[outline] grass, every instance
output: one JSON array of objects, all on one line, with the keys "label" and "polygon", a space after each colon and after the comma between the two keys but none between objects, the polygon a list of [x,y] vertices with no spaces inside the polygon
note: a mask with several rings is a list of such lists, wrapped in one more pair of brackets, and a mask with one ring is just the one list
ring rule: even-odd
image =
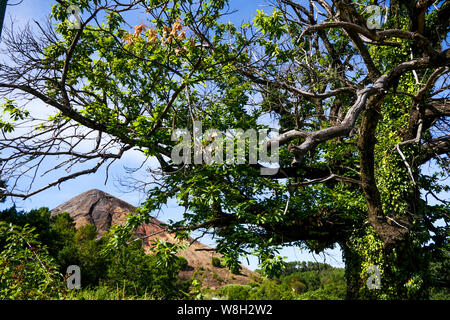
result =
[{"label": "grass", "polygon": [[126,291],[124,286],[121,290],[118,286],[115,291],[111,288],[106,286],[98,286],[100,287],[81,289],[74,289],[69,292],[66,297],[66,300],[154,300],[153,298],[145,293],[143,296],[127,295],[125,293]]}]

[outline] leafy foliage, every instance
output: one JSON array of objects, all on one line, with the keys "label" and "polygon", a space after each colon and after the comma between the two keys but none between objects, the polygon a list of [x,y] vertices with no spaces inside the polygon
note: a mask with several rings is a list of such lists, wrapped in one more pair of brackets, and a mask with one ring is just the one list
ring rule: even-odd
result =
[{"label": "leafy foliage", "polygon": [[[0,128],[5,136],[1,146],[9,151],[2,161],[2,173],[14,187],[27,176],[30,161],[34,161],[37,175],[43,159],[55,157],[54,170],[75,168],[77,164],[97,161],[91,168],[65,174],[56,183],[95,171],[133,149],[158,160],[162,175],[144,182],[148,200],[140,207],[141,217],[131,217],[123,228],[114,228],[101,252],[131,273],[133,267],[120,259],[121,254],[139,259],[126,250],[130,231],[173,199],[185,209],[182,219],[170,225],[181,236],[194,229],[212,230],[217,237],[217,249],[223,255],[222,263],[234,273],[240,273],[239,258],[252,252],[258,253],[265,275],[275,279],[282,270],[282,258],[277,253],[280,246],[295,245],[317,252],[339,245],[345,253],[348,298],[404,299],[427,298],[431,284],[430,261],[443,261],[448,242],[449,203],[436,195],[450,188],[438,179],[448,176],[449,129],[448,122],[448,76],[449,50],[447,46],[449,1],[429,2],[390,1],[383,26],[371,30],[367,6],[378,2],[367,0],[320,1],[305,8],[300,1],[276,1],[267,11],[257,10],[252,22],[237,26],[226,21],[228,1],[139,1],[128,3],[99,1],[74,1],[86,16],[79,29],[71,28],[66,5],[61,2],[51,8],[52,23],[40,38],[26,32],[10,36],[6,44],[12,65],[0,65],[0,89],[6,93],[2,108],[9,118],[0,121]],[[279,130],[279,172],[273,176],[260,175],[263,163],[194,163],[179,163],[170,157],[178,141],[171,138],[176,129],[184,128],[192,132],[200,119],[204,130],[215,129],[222,135],[232,129]],[[61,252],[60,261],[92,259],[103,271],[103,258],[97,255],[97,246],[103,246],[86,233],[73,244],[66,244],[39,214],[35,216],[40,240],[49,244],[49,253]],[[170,280],[176,272],[174,253],[178,248],[166,243],[156,243],[156,269],[165,267]],[[48,120],[34,119],[19,98],[44,100],[53,111]],[[372,292],[364,285],[371,265],[379,266],[383,278],[381,290]],[[20,137],[14,136],[15,125],[37,121],[37,128]],[[148,20],[131,29],[126,13],[138,10]],[[214,143],[203,136],[187,144],[195,150],[196,141],[205,151]],[[90,151],[80,150],[80,142],[98,135],[95,146]],[[234,141],[224,149],[236,159],[240,146]],[[432,160],[436,172],[426,172],[422,166]],[[102,272],[94,271],[87,281],[95,283]],[[188,160],[200,152],[191,150],[182,155]],[[294,280],[299,292],[308,284]],[[268,281],[261,292],[273,292]],[[27,197],[12,190],[9,195]]]},{"label": "leafy foliage", "polygon": [[0,299],[24,300],[39,299],[60,299],[64,290],[62,283],[62,275],[58,272],[58,268],[53,258],[49,255],[47,250],[39,241],[34,228],[27,225],[23,227],[19,227],[0,220],[0,264],[1,268],[0,275]]},{"label": "leafy foliage", "polygon": [[346,282],[343,269],[334,268],[326,264],[306,262],[290,262],[284,270],[284,274],[274,279],[266,279],[261,283],[251,283],[247,285],[227,285],[219,289],[219,295],[231,300],[290,300],[294,299],[305,300],[340,300],[345,299],[346,291]]},{"label": "leafy foliage", "polygon": [[[90,297],[105,298],[145,298],[162,299],[185,298],[190,284],[178,280],[178,272],[187,265],[186,259],[175,256],[179,248],[169,243],[155,242],[153,248],[154,254],[145,254],[140,241],[133,241],[129,244],[111,248],[106,245],[110,242],[108,236],[99,238],[94,226],[86,225],[76,230],[72,219],[68,213],[61,213],[51,219],[47,207],[27,213],[19,212],[14,207],[0,212],[0,240],[2,273],[0,283],[1,297],[5,299],[15,299],[82,298]],[[69,265],[79,265],[81,272],[81,293],[68,293],[63,277]],[[104,293],[109,290],[109,294]]]},{"label": "leafy foliage", "polygon": [[213,255],[212,260],[211,264],[215,267],[219,267],[218,268],[222,267],[222,264],[220,258],[214,256]]}]

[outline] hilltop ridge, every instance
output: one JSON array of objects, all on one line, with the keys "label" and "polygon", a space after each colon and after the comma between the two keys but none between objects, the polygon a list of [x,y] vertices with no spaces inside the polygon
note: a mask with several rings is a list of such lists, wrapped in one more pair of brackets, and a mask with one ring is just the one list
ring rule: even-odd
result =
[{"label": "hilltop ridge", "polygon": [[[74,220],[76,228],[89,224],[94,225],[100,236],[112,226],[123,224],[129,214],[136,214],[136,207],[120,199],[98,189],[92,189],[78,195],[58,206],[51,211],[52,216],[67,211]],[[244,267],[242,269],[241,274],[232,274],[228,269],[216,267],[212,265],[212,256],[220,257],[220,255],[212,248],[194,239],[191,238],[181,241],[182,244],[186,244],[187,248],[178,254],[188,260],[188,267],[180,273],[180,278],[189,279],[195,274],[202,279],[203,286],[214,288],[227,284],[232,283],[244,284],[253,280],[255,273]],[[173,243],[180,243],[173,233],[168,232],[164,223],[155,218],[151,218],[150,223],[142,224],[135,232],[139,237],[143,238],[143,246],[148,254],[150,251],[152,242],[155,238]]]}]

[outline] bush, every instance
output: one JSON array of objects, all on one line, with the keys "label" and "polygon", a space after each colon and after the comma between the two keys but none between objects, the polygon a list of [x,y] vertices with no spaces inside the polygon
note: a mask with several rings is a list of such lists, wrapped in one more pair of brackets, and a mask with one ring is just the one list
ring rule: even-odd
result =
[{"label": "bush", "polygon": [[253,283],[246,285],[239,285],[233,284],[227,285],[219,289],[220,295],[230,300],[286,300],[293,299],[290,289],[280,284],[275,281],[266,279],[262,284]]},{"label": "bush", "polygon": [[291,289],[283,285],[281,285],[276,281],[267,279],[260,285],[253,290],[252,291],[249,299],[254,300],[289,300],[293,299],[292,292],[291,294]]},{"label": "bush", "polygon": [[56,299],[61,298],[65,290],[62,276],[58,271],[57,265],[44,246],[39,242],[37,234],[34,233],[34,229],[28,226],[20,227],[0,221],[0,237],[2,245],[0,253],[0,300]]},{"label": "bush", "polygon": [[213,256],[212,258],[212,262],[211,262],[213,266],[219,268],[223,267],[221,262],[220,258]]},{"label": "bush", "polygon": [[248,300],[252,287],[248,285],[240,285],[230,284],[218,289],[220,290],[220,294],[230,300]]},{"label": "bush", "polygon": [[[97,232],[94,226],[90,225],[86,225],[71,233],[72,237],[70,241],[65,242],[58,252],[56,256],[57,261],[60,266],[60,270],[63,274],[69,265],[78,265],[81,270],[81,282],[82,288],[98,286],[100,279],[104,278],[107,272],[109,262],[108,257],[101,253],[103,247],[106,241],[102,238],[96,241]],[[63,229],[59,231],[63,234],[66,233]]]},{"label": "bush", "polygon": [[77,256],[81,270],[82,275],[81,280],[83,287],[90,286],[95,286],[99,285],[100,280],[105,277],[110,261],[109,257],[102,254],[101,251],[104,245],[104,239],[94,240],[85,240],[81,242],[77,243]]},{"label": "bush", "polygon": [[148,255],[144,251],[140,242],[133,241],[128,245],[119,247],[109,251],[110,261],[104,283],[113,290],[119,288],[124,291],[124,295],[146,296],[150,296],[156,299],[178,299],[187,296],[184,292],[189,286],[189,283],[179,281],[178,274],[184,261],[175,255],[177,251],[176,247],[170,243],[160,242],[155,242],[153,249],[157,253]]},{"label": "bush", "polygon": [[178,266],[180,269],[181,270],[185,270],[188,266],[188,261],[183,257],[179,256],[178,259]]},{"label": "bush", "polygon": [[290,284],[289,284],[293,291],[294,292],[299,294],[304,293],[307,289],[307,288],[306,284],[305,284],[299,280],[295,278],[293,278],[290,282]]},{"label": "bush", "polygon": [[78,230],[76,230],[74,237],[74,241],[77,243],[81,243],[93,240],[95,240],[98,234],[96,229],[94,225],[92,225],[88,224],[88,225],[81,226]]}]

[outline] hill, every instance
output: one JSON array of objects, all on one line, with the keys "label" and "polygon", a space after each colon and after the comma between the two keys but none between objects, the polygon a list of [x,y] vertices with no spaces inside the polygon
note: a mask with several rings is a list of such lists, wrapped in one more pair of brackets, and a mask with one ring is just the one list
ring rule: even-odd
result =
[{"label": "hill", "polygon": [[[106,231],[112,226],[125,223],[127,215],[136,213],[136,207],[126,202],[100,190],[94,189],[78,195],[55,208],[51,211],[53,216],[63,212],[68,212],[75,222],[77,228],[89,224],[93,225],[101,236]],[[245,284],[251,281],[257,274],[248,269],[243,267],[240,274],[232,274],[228,269],[212,265],[212,258],[221,256],[214,249],[194,239],[190,238],[181,242],[183,244],[187,244],[187,248],[178,254],[188,260],[188,267],[184,270],[180,272],[180,277],[184,279],[190,279],[194,274],[202,280],[202,286],[214,289],[227,284]],[[156,238],[173,243],[181,243],[175,238],[173,233],[168,232],[165,224],[157,219],[152,217],[150,223],[141,225],[136,231],[136,235],[143,239],[143,247],[149,253],[151,246],[151,242]]]}]

